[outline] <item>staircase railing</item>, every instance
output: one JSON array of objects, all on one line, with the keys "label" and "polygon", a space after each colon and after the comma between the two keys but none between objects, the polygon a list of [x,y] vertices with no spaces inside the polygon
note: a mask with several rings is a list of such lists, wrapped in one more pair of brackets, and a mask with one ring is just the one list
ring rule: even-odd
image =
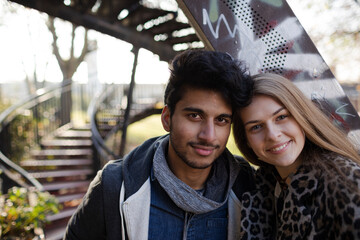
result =
[{"label": "staircase railing", "polygon": [[2,192],[15,185],[22,186],[34,186],[42,191],[42,186],[39,182],[17,164],[29,153],[30,148],[35,148],[39,143],[42,137],[49,134],[68,122],[67,120],[71,110],[71,106],[67,105],[61,107],[61,98],[65,96],[69,98],[71,91],[71,80],[67,80],[58,85],[40,90],[35,94],[28,97],[22,101],[10,107],[0,114],[0,180],[2,180],[1,189]]},{"label": "staircase railing", "polygon": [[[124,114],[127,103],[127,90],[128,85],[118,84],[113,84],[109,85],[105,85],[102,93],[98,97],[93,100],[89,106],[89,111],[93,143],[97,154],[97,160],[100,167],[107,163],[108,161],[120,158],[119,150],[121,142],[119,135],[121,132],[124,121]],[[161,106],[157,108],[157,104],[162,101],[165,85],[153,85],[147,84],[141,85],[137,84],[134,91],[133,98],[133,103],[131,106],[129,123],[133,123],[151,115],[161,113]]]},{"label": "staircase railing", "polygon": [[[114,101],[118,100],[114,97],[113,98],[110,96],[116,96],[115,93],[118,89],[114,87],[109,87],[106,84],[104,90],[97,97],[93,98],[89,105],[90,124],[91,128],[92,136],[92,141],[97,155],[93,157],[95,157],[97,162],[100,167],[110,160],[119,158],[119,156],[111,149],[106,145],[105,140],[102,136],[99,129],[99,123],[97,119],[97,115],[102,114],[100,112],[102,108],[107,108],[107,105],[109,105],[109,98]],[[105,116],[100,116],[98,117],[102,118]],[[114,111],[117,108],[113,108]]]}]

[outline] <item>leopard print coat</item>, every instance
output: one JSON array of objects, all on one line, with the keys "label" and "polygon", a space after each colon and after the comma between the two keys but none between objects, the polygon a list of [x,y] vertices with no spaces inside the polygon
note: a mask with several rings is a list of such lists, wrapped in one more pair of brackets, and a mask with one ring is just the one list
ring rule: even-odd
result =
[{"label": "leopard print coat", "polygon": [[337,155],[327,153],[322,156],[327,160],[334,161],[335,163],[349,180],[355,184],[351,189],[349,182],[344,181],[344,177],[342,177],[329,167],[315,167],[309,163],[304,164],[298,168],[296,173],[292,177],[289,186],[283,188],[277,202],[274,195],[277,182],[273,167],[262,167],[257,170],[257,190],[245,193],[242,199],[243,206],[241,223],[243,239],[360,239],[360,166],[349,160]]}]

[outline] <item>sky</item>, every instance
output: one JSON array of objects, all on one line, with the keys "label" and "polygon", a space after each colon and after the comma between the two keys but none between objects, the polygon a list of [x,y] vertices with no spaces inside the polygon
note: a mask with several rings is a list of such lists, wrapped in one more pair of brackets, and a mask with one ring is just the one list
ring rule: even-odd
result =
[{"label": "sky", "polygon": [[[38,79],[45,79],[51,82],[60,82],[62,79],[62,75],[57,63],[56,58],[52,55],[52,51],[51,47],[52,37],[45,24],[46,14],[30,9],[25,9],[21,6],[14,4],[19,7],[16,13],[9,13],[7,9],[0,5],[0,47],[0,70],[1,74],[0,83],[19,82],[24,81],[26,73],[31,76],[34,68],[34,62],[36,62],[38,71]],[[100,82],[113,83],[126,83],[130,82],[133,63],[134,55],[131,51],[132,45],[118,39],[90,30],[89,37],[97,40],[98,49],[95,53],[89,54],[88,59],[89,63],[85,62],[81,64],[74,77],[73,81],[86,82],[89,77],[97,76]],[[142,48],[139,54],[137,69],[137,73],[135,77],[137,83],[166,83],[169,76],[168,63],[159,60],[158,56]],[[71,25],[65,21],[59,20],[56,24],[59,37],[60,53],[63,56],[67,57],[70,41],[70,33]],[[82,44],[82,37],[76,38],[75,47]],[[83,28],[79,27],[79,36],[82,36]],[[93,71],[96,67],[97,71]]]},{"label": "sky", "polygon": [[[63,79],[56,60],[52,53],[51,44],[52,38],[45,24],[46,14],[30,9],[26,9],[21,6],[17,8],[17,13],[9,13],[9,9],[3,6],[5,1],[0,4],[0,70],[1,74],[0,83],[19,82],[24,81],[25,73],[31,76],[36,61],[38,68],[38,78],[59,83]],[[90,38],[97,38],[98,48],[96,54],[90,54],[88,63],[82,63],[74,77],[74,81],[86,82],[89,77],[97,76],[100,82],[113,83],[126,83],[130,81],[133,58],[130,44],[106,35],[90,30]],[[327,8],[328,0],[317,0],[315,5],[312,0],[287,0],[307,32],[312,32],[315,37],[332,34],[328,31],[337,31],[337,25],[345,25],[349,30],[360,29],[360,9],[359,5],[350,6],[349,4],[357,4],[352,0],[332,0],[337,8],[325,14],[323,10]],[[340,51],[338,42],[333,40],[329,37],[323,37],[317,48],[328,64],[335,57],[339,58],[338,71],[334,73],[338,81],[357,81],[360,77],[360,43],[349,42],[347,46]],[[169,73],[167,63],[159,61],[158,56],[142,49],[140,52],[136,78],[136,83],[166,83]],[[58,21],[57,28],[59,32],[61,49],[68,49],[70,42],[68,38],[70,30],[70,24],[63,21]],[[311,9],[307,8],[312,4],[316,6]],[[67,52],[63,51],[61,55],[66,56]],[[81,44],[80,37],[76,43]],[[84,31],[80,27],[79,32]]]},{"label": "sky", "polygon": [[[306,31],[315,43],[318,50],[328,65],[332,64],[336,67],[332,70],[337,80],[342,83],[348,82],[351,83],[359,83],[360,79],[360,43],[359,39],[360,35],[360,2],[355,0],[286,0],[290,6]],[[352,32],[358,32],[357,40],[354,36]]]}]

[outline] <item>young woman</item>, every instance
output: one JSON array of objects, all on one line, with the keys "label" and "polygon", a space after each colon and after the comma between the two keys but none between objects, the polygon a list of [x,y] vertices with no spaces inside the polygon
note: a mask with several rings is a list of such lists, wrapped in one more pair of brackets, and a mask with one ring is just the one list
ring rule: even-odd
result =
[{"label": "young woman", "polygon": [[234,134],[237,145],[246,159],[253,164],[259,166],[257,170],[257,190],[243,194],[242,229],[245,239],[360,239],[360,158],[357,152],[344,133],[334,126],[324,114],[290,81],[278,75],[268,73],[254,76],[254,86],[250,104],[238,110],[234,116]]}]

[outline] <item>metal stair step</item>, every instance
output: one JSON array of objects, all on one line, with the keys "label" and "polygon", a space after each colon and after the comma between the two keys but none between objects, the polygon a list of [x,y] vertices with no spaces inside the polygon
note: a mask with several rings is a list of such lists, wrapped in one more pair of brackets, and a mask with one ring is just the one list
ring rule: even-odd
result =
[{"label": "metal stair step", "polygon": [[87,138],[91,138],[92,134],[91,131],[77,130],[69,130],[62,132],[57,135],[56,137],[59,138],[69,138],[76,139]]},{"label": "metal stair step", "polygon": [[81,199],[82,199],[85,194],[85,192],[81,192],[83,193],[75,193],[73,194],[59,195],[55,197],[58,199],[59,203],[62,203],[74,200]]},{"label": "metal stair step", "polygon": [[64,218],[68,218],[72,216],[72,215],[75,211],[77,207],[73,207],[71,208],[70,208],[63,210],[56,214],[47,216],[46,219],[51,222],[54,221],[59,220]]},{"label": "metal stair step", "polygon": [[69,129],[71,130],[86,131],[90,131],[91,127],[90,123],[87,124],[86,124],[79,126],[73,126]]},{"label": "metal stair step", "polygon": [[86,168],[88,169],[69,170],[58,170],[52,171],[34,172],[29,172],[29,174],[35,178],[39,179],[39,178],[58,177],[78,176],[85,175],[89,175],[93,173],[94,172],[93,169],[90,169]]},{"label": "metal stair step", "polygon": [[89,180],[85,180],[87,181],[67,181],[51,183],[46,183],[42,184],[44,188],[44,191],[51,191],[65,189],[75,188],[86,187],[86,189],[89,185],[91,181]]},{"label": "metal stair step", "polygon": [[20,163],[21,166],[24,167],[28,167],[47,166],[79,166],[90,165],[92,164],[92,160],[90,159],[54,159],[56,160],[50,159],[52,160],[25,160]]},{"label": "metal stair step", "polygon": [[45,157],[49,156],[57,158],[55,157],[57,156],[65,156],[69,157],[74,156],[91,156],[92,154],[92,150],[90,149],[44,149],[42,150],[33,150],[31,151],[31,155],[34,157]]},{"label": "metal stair step", "polygon": [[45,231],[45,236],[46,240],[62,240],[64,236],[66,229],[66,224],[63,224],[63,225],[56,228],[55,228]]},{"label": "metal stair step", "polygon": [[41,146],[44,147],[85,147],[91,147],[92,143],[92,141],[87,139],[51,139],[49,140],[45,140],[41,142]]}]

